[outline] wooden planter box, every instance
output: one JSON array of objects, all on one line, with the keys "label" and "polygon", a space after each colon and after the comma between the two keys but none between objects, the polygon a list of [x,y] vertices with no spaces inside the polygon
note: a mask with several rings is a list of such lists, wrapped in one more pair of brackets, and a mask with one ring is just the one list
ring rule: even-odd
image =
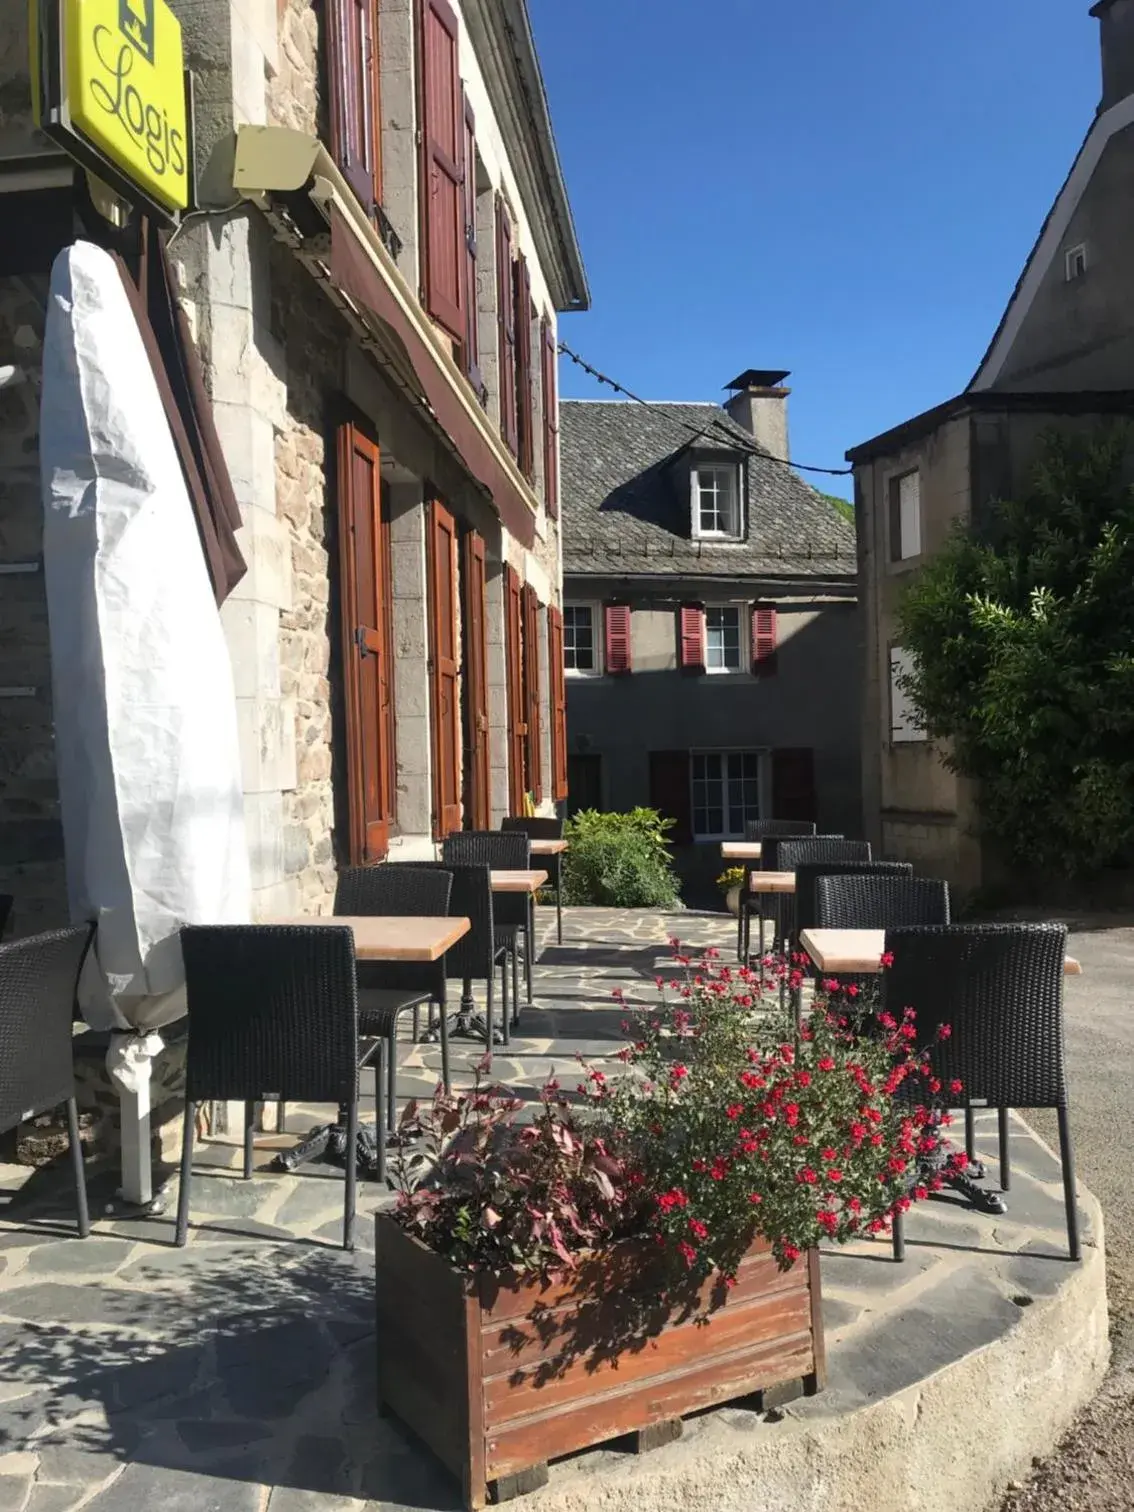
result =
[{"label": "wooden planter box", "polygon": [[825,1368],[817,1250],[781,1273],[765,1242],[753,1242],[730,1292],[709,1282],[671,1311],[659,1304],[655,1259],[642,1247],[622,1247],[585,1264],[563,1285],[524,1280],[509,1284],[461,1275],[388,1216],[375,1219],[379,1407],[394,1412],[460,1480],[468,1509],[485,1507],[490,1490],[498,1501],[546,1482],[548,1460],[633,1432],[641,1449],[679,1436],[681,1415],[796,1382],[810,1395],[824,1384]]}]

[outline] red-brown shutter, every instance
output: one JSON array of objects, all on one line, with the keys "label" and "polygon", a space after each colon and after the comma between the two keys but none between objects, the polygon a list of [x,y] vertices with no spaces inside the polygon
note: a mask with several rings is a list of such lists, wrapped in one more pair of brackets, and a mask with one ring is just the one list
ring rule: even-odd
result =
[{"label": "red-brown shutter", "polygon": [[545,316],[541,324],[541,344],[544,470],[545,503],[548,514],[553,518],[558,517],[559,495],[559,456],[558,439],[559,425],[557,383],[557,354],[555,337],[550,320]]},{"label": "red-brown shutter", "polygon": [[682,605],[679,612],[679,633],[680,665],[683,670],[703,671],[705,667],[705,618],[703,605],[698,604]]},{"label": "red-brown shutter", "polygon": [[484,388],[479,366],[479,335],[477,269],[477,210],[475,118],[467,98],[464,102],[464,183],[463,188],[465,267],[465,305],[466,319],[464,348],[465,370],[479,398],[483,395]]},{"label": "red-brown shutter", "polygon": [[541,700],[541,685],[539,661],[540,638],[539,633],[539,601],[533,586],[526,584],[522,594],[524,667],[524,691],[527,716],[526,760],[528,787],[535,805],[542,803]]},{"label": "red-brown shutter", "polygon": [[421,0],[421,122],[423,161],[422,206],[424,297],[426,312],[460,342],[465,342],[464,288],[466,277],[464,157],[465,126],[459,68],[459,23],[447,0]]},{"label": "red-brown shutter", "polygon": [[604,670],[609,674],[627,674],[632,670],[631,651],[631,610],[627,604],[609,604],[604,607],[605,650]]},{"label": "red-brown shutter", "polygon": [[381,135],[380,128],[377,8],[376,0],[326,0],[326,64],[329,87],[329,111],[332,154],[369,217],[381,199]]},{"label": "red-brown shutter", "polygon": [[816,822],[817,818],[814,752],[808,748],[786,748],[772,751],[772,795],[774,816],[778,819]]},{"label": "red-brown shutter", "polygon": [[509,809],[513,817],[523,817],[526,786],[524,766],[527,726],[523,687],[523,645],[521,591],[519,580],[513,568],[506,564],[504,570],[506,672],[507,692]]},{"label": "red-brown shutter", "polygon": [[777,613],[776,607],[758,604],[753,606],[751,618],[751,643],[752,669],[755,674],[766,677],[774,675],[777,669],[777,640],[778,636]]},{"label": "red-brown shutter", "polygon": [[433,783],[433,838],[442,839],[461,826],[460,789],[460,714],[458,692],[457,625],[457,534],[453,516],[435,499],[429,505],[427,568],[427,593],[430,636],[430,680]]},{"label": "red-brown shutter", "polygon": [[666,835],[673,844],[689,844],[692,840],[692,820],[689,752],[685,751],[653,751],[649,756],[650,806],[664,817],[674,821],[674,826]]},{"label": "red-brown shutter", "polygon": [[390,573],[388,510],[384,510],[378,445],[357,427],[347,423],[339,428],[337,440],[341,596],[348,795],[348,853],[352,865],[379,861],[387,854],[390,824],[394,814],[393,661],[389,653]]},{"label": "red-brown shutter", "polygon": [[477,532],[469,530],[463,538],[463,581],[465,612],[462,629],[464,638],[463,656],[468,724],[466,731],[466,805],[472,829],[485,830],[490,827],[490,762],[487,675],[485,544]]},{"label": "red-brown shutter", "polygon": [[517,451],[515,302],[513,288],[511,228],[503,201],[498,196],[496,203],[497,308],[499,344],[499,390],[501,435],[514,455]]},{"label": "red-brown shutter", "polygon": [[551,753],[551,799],[557,802],[568,797],[565,672],[564,667],[563,617],[561,609],[550,605],[547,610],[549,667],[549,701],[552,724]]},{"label": "red-brown shutter", "polygon": [[521,251],[514,262],[515,329],[516,333],[516,363],[517,455],[521,470],[530,480],[534,471],[534,434],[532,380],[532,309],[530,276],[525,256]]}]

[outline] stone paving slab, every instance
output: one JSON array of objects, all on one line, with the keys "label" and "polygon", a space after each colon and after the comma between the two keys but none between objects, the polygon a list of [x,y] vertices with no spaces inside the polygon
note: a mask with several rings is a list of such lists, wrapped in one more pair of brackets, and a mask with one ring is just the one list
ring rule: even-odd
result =
[{"label": "stone paving slab", "polygon": [[[237,1176],[239,1150],[221,1142],[202,1144],[195,1162],[189,1246],[173,1249],[174,1183],[154,1214],[108,1214],[93,1182],[96,1238],[76,1240],[66,1172],[36,1175],[0,1166],[0,1512],[252,1512],[446,1512],[460,1503],[451,1479],[391,1420],[376,1415],[372,1214],[391,1200],[372,1183],[361,1183],[357,1252],[340,1250],[342,1174],[326,1165],[285,1176],[266,1169],[281,1137],[263,1139],[252,1181]],[[907,1223],[907,1262],[894,1265],[888,1243],[863,1243],[822,1260],[830,1372],[829,1390],[768,1419],[737,1405],[690,1423],[685,1442],[650,1457],[651,1476],[673,1473],[707,1433],[715,1455],[780,1444],[780,1436],[817,1423],[841,1424],[1013,1334],[1028,1314],[1047,1309],[1081,1268],[1067,1262],[1059,1164],[1020,1119],[1014,1119],[1011,1212],[991,1220],[944,1199],[917,1208]],[[735,926],[723,915],[662,918],[598,910],[567,910],[565,945],[545,948],[519,1034],[494,1056],[494,1077],[531,1095],[552,1068],[566,1081],[578,1053],[609,1059],[621,1043],[622,1010],[610,1004],[614,986],[648,1002],[672,932],[728,950]],[[597,1478],[624,1485],[625,1458],[608,1447],[553,1467],[551,1484],[532,1507],[594,1505]],[[403,1043],[399,1057],[399,1097],[429,1096],[439,1071],[439,1047]],[[453,1042],[456,1078],[467,1082],[484,1046]],[[978,1115],[978,1143],[995,1175],[995,1119]],[[326,1119],[331,1109],[289,1107],[290,1132]],[[1083,1199],[1088,1261],[1099,1238],[1093,1203]],[[625,1487],[618,1505],[638,1505]]]}]

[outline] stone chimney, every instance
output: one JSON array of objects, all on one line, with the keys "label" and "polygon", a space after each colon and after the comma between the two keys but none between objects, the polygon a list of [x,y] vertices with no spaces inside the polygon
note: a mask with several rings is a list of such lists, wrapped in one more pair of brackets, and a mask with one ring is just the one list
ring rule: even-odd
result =
[{"label": "stone chimney", "polygon": [[733,393],[723,406],[734,421],[753,435],[758,443],[771,455],[783,461],[790,460],[787,405],[790,389],[782,386],[783,380],[790,376],[789,372],[778,370],[747,370],[725,386]]},{"label": "stone chimney", "polygon": [[1134,93],[1134,0],[1099,0],[1090,11],[1100,21],[1103,89],[1100,109],[1105,111]]}]

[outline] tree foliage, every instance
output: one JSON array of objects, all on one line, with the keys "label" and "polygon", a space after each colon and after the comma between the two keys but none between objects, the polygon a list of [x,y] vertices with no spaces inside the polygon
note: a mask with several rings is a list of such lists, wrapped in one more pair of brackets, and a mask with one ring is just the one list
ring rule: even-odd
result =
[{"label": "tree foliage", "polygon": [[1044,437],[1030,487],[1021,499],[993,504],[984,519],[959,527],[908,589],[899,611],[900,641],[913,655],[913,669],[903,683],[930,734],[951,741],[946,759],[957,772],[979,781],[982,828],[1015,864],[1060,873],[1079,873],[1127,861],[1134,855],[1134,491],[1125,480],[1130,428],[1111,424],[1089,437],[1052,433]]}]

